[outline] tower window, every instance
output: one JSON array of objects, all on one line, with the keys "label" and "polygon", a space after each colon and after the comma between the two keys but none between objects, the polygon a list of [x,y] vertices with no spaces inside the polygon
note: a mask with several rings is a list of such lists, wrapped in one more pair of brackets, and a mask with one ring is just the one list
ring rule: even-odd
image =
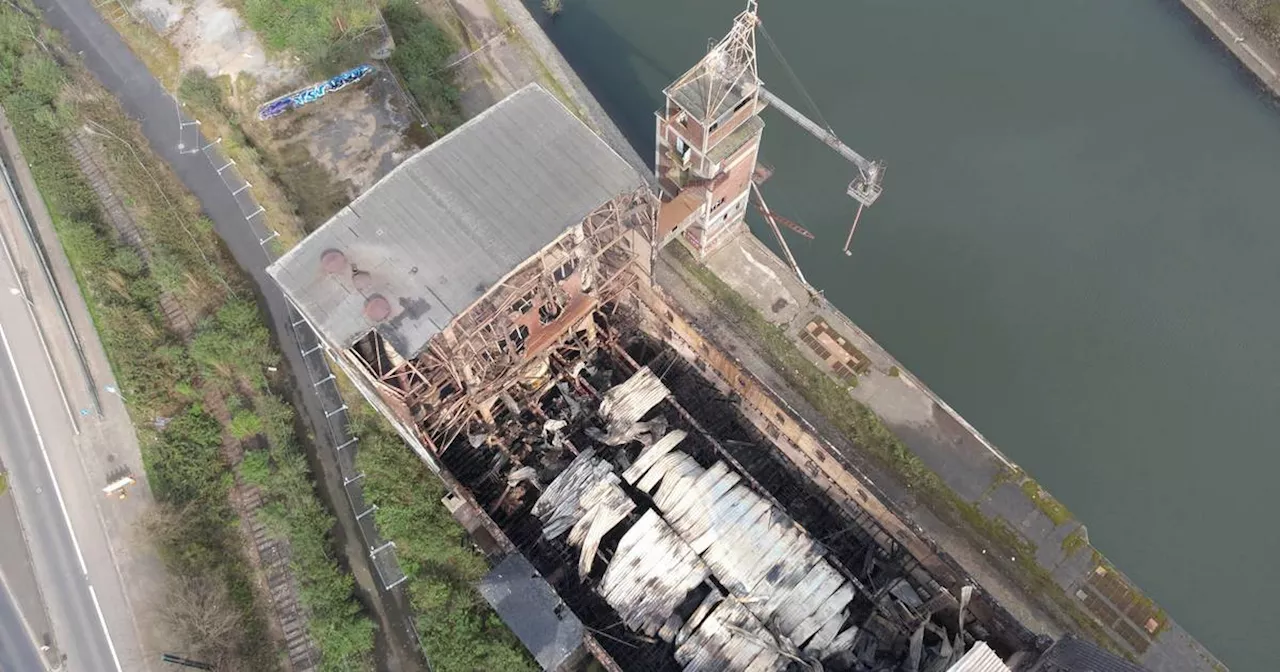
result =
[{"label": "tower window", "polygon": [[513,312],[517,312],[521,314],[527,313],[533,306],[531,301],[532,293],[530,293],[518,299],[512,304],[511,309]]},{"label": "tower window", "polygon": [[573,259],[570,259],[553,271],[553,277],[556,282],[562,282],[570,276],[574,271],[576,269],[577,261]]}]

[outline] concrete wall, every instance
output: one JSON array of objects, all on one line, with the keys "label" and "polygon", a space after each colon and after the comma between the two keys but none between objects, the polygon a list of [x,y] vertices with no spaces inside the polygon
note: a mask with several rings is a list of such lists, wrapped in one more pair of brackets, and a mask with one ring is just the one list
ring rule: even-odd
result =
[{"label": "concrete wall", "polygon": [[1280,96],[1280,55],[1228,7],[1218,0],[1181,0],[1182,4],[1204,24],[1244,66],[1254,73],[1273,94]]}]

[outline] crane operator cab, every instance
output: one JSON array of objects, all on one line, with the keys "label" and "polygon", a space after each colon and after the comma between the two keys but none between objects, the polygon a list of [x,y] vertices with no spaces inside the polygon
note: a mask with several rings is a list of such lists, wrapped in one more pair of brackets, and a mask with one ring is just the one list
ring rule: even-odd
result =
[{"label": "crane operator cab", "polygon": [[849,185],[847,194],[863,206],[869,206],[882,194],[882,183],[885,166],[880,160],[869,163],[865,171],[860,168],[859,173]]}]

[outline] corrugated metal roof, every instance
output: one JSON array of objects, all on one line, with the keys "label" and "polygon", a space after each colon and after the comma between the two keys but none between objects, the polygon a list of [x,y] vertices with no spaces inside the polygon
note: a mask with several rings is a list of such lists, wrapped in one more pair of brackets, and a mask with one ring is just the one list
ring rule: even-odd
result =
[{"label": "corrugated metal roof", "polygon": [[776,638],[738,601],[713,592],[706,598],[677,635],[675,657],[684,667],[685,672],[699,672],[703,670],[742,670],[752,672],[771,672],[785,668],[792,659],[782,654],[795,655],[794,649]]},{"label": "corrugated metal roof", "polygon": [[531,512],[543,522],[543,535],[549,539],[555,539],[576,526],[587,513],[583,500],[601,483],[618,483],[619,481],[610,464],[595,455],[594,449],[589,448],[582,451],[551,483],[539,497]]},{"label": "corrugated metal roof", "polygon": [[654,510],[649,510],[623,535],[599,585],[599,593],[619,614],[629,628],[655,636],[692,589],[706,579],[711,571],[675,532]]},{"label": "corrugated metal roof", "polygon": [[722,462],[704,470],[691,456],[667,446],[665,437],[643,451],[623,477],[639,489],[652,493],[654,502],[674,530],[699,554],[722,585],[744,601],[746,608],[773,630],[818,657],[834,652],[836,643],[849,640],[845,626],[847,608],[854,597],[854,587],[823,557],[823,549],[783,511],[754,491]]},{"label": "corrugated metal roof", "polygon": [[603,440],[607,445],[620,445],[633,439],[635,435],[631,428],[648,412],[671,393],[656,375],[646,366],[641,368],[626,381],[609,389],[602,397],[598,411],[599,416],[605,421],[608,434]]},{"label": "corrugated metal roof", "polygon": [[995,652],[991,650],[985,642],[980,641],[946,671],[948,672],[1010,672],[1010,668],[1000,658]]},{"label": "corrugated metal roof", "polygon": [[[403,356],[416,356],[430,339],[497,282],[609,199],[644,185],[644,178],[558,101],[535,83],[515,92],[400,165],[267,269],[301,311],[329,341],[348,345],[374,328]],[[365,299],[379,294],[389,302],[391,314],[378,324],[365,317]],[[347,264],[338,272],[325,273],[320,258],[329,249],[344,253]],[[356,281],[353,270],[369,274]]]},{"label": "corrugated metal roof", "polygon": [[1031,672],[1144,672],[1146,668],[1068,633],[1047,650],[1031,669]]},{"label": "corrugated metal roof", "polygon": [[[849,621],[848,609],[856,587],[826,560],[823,549],[790,515],[756,492],[724,461],[704,468],[691,455],[675,449],[687,434],[676,429],[648,444],[622,473],[622,479],[651,495],[653,506],[625,530],[596,590],[630,628],[676,644],[676,660],[687,670],[780,670],[801,654],[816,661],[851,648],[859,629]],[[532,509],[544,523],[543,534],[551,539],[569,531],[568,543],[581,549],[577,574],[586,580],[603,537],[637,508],[609,463],[587,448],[551,482]],[[647,367],[603,395],[599,411],[612,434],[633,434],[641,419],[669,393]],[[675,611],[700,584],[712,590],[685,623]],[[654,428],[647,436],[656,436],[664,430]],[[704,583],[714,574],[715,584]]]}]

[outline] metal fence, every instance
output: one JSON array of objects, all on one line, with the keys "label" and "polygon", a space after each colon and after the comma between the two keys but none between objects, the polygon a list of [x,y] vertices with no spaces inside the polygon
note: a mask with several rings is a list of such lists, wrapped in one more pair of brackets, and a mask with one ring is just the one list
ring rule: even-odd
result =
[{"label": "metal fence", "polygon": [[[307,381],[324,414],[324,428],[332,448],[347,500],[358,522],[364,545],[384,590],[391,591],[407,579],[396,558],[394,543],[380,536],[374,521],[375,506],[365,502],[362,486],[363,475],[356,466],[358,439],[351,433],[347,406],[339,394],[335,376],[325,356],[325,349],[309,323],[289,303],[288,328],[305,364]],[[200,131],[200,122],[183,114],[180,104],[174,96],[177,121],[179,128],[179,152],[190,155],[201,154],[212,164],[225,186],[238,203],[246,224],[257,238],[268,263],[272,262],[279,256],[276,242],[280,233],[269,228],[265,217],[266,209],[252,196],[251,185],[238,170],[234,161],[226,157],[219,149],[221,138],[206,142]]]}]

